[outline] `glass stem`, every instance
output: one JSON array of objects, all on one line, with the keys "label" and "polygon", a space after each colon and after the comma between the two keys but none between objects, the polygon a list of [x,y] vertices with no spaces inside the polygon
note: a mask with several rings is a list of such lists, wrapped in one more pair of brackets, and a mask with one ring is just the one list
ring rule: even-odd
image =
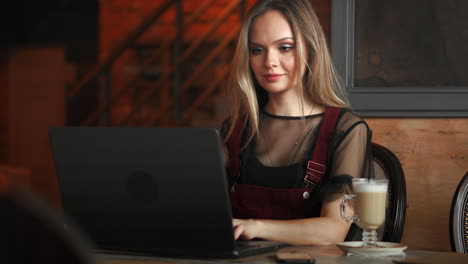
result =
[{"label": "glass stem", "polygon": [[362,234],[363,244],[363,246],[368,247],[377,247],[377,243],[376,245],[377,239],[377,234],[376,230],[369,230],[365,229]]}]

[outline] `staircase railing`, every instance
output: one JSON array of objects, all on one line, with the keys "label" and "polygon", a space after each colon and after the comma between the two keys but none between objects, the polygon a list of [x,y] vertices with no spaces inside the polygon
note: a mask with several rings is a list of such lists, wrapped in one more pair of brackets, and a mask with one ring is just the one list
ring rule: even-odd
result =
[{"label": "staircase railing", "polygon": [[[156,8],[139,26],[135,28],[105,60],[98,64],[72,87],[67,93],[68,100],[72,100],[83,87],[100,76],[104,77],[101,82],[103,99],[94,112],[86,118],[82,125],[91,125],[98,121],[103,125],[110,125],[112,105],[135,85],[143,72],[174,45],[180,47],[181,36],[216,0],[210,0],[204,1],[185,22],[181,17],[177,17],[178,29],[178,34],[164,43],[149,59],[145,60],[133,78],[121,89],[111,95],[110,80],[111,82],[110,70],[113,64],[126,50],[132,47],[136,41],[156,23],[163,13],[176,3],[176,15],[181,15],[182,0],[175,1],[167,0]],[[242,18],[245,8],[245,0],[237,0],[229,3],[210,25],[208,29],[194,41],[183,52],[179,51],[180,56],[176,57],[175,62],[164,69],[156,82],[142,92],[134,102],[134,106],[130,112],[118,125],[122,126],[128,124],[132,117],[142,109],[157,89],[168,89],[171,85],[171,76],[174,78],[178,71],[181,64],[189,59],[190,55],[206,41],[206,39],[238,8]],[[150,125],[155,125],[168,110],[177,103],[176,98],[188,90],[197,76],[207,68],[212,62],[234,39],[238,33],[240,27],[236,26],[211,52],[190,76],[180,86],[176,88],[170,98],[164,102],[153,117],[145,122]],[[187,123],[190,118],[215,90],[227,74],[229,68],[225,67],[222,71],[194,101],[179,117],[178,124]],[[177,87],[179,85],[175,79]]]},{"label": "staircase railing", "polygon": [[[159,81],[158,81],[148,89],[136,101],[136,107],[132,109],[128,116],[119,123],[120,126],[126,125],[133,116],[138,113],[149,99],[152,94],[158,89],[164,89],[161,87],[166,87],[169,85],[168,80],[170,73],[190,56],[201,44],[204,40],[218,28],[221,24],[242,2],[237,1],[233,1],[224,9],[212,23],[209,29],[196,40],[191,45],[179,58],[175,63],[173,67],[163,73]],[[160,117],[167,112],[172,105],[176,96],[187,90],[190,85],[210,64],[227,46],[234,38],[238,33],[238,29],[234,28],[228,36],[226,36],[223,40],[204,60],[191,75],[182,85],[178,92],[172,99],[165,102],[161,107],[154,120],[150,120],[150,124],[156,124]]]},{"label": "staircase railing", "polygon": [[[143,63],[133,78],[121,89],[114,95],[110,97],[109,101],[109,105],[113,105],[120,98],[133,87],[140,77],[143,72],[159,58],[170,48],[171,44],[175,42],[177,36],[175,36],[163,43],[163,45],[146,60]],[[182,27],[182,31],[186,30],[212,5],[215,0],[208,0],[203,3],[184,23]],[[102,114],[107,110],[105,104],[100,104],[96,110],[81,124],[87,126],[92,124],[99,119]],[[138,37],[136,38],[132,38],[133,42],[126,41],[128,48]],[[154,14],[158,14],[158,18],[160,16],[159,12],[154,12]],[[156,22],[157,18],[154,18],[153,22]],[[95,70],[92,72],[100,73]],[[146,25],[146,22],[141,23]],[[118,55],[121,55],[124,50]],[[142,30],[142,35],[144,32]],[[148,29],[149,27],[145,28]]]},{"label": "staircase railing", "polygon": [[80,79],[74,87],[67,92],[67,97],[71,98],[81,89],[87,84],[98,76],[102,73],[114,63],[123,53],[126,50],[145,32],[154,24],[154,22],[175,2],[171,0],[167,0],[162,4],[155,9],[138,27],[127,36],[115,50],[107,58],[97,65],[82,78]]},{"label": "staircase railing", "polygon": [[[196,71],[192,73],[190,77],[185,81],[183,83],[180,89],[180,93],[186,91],[197,77],[201,75],[203,72],[212,62],[226,47],[238,34],[239,25],[232,30],[230,34],[226,36],[223,40],[205,59],[202,64],[198,66]],[[173,101],[169,100],[162,105],[160,110],[154,119],[149,122],[152,124],[157,124],[157,122],[169,109]],[[219,84],[220,80],[218,78],[211,82],[210,86],[205,90],[205,94],[210,91],[209,95],[216,87],[214,84]],[[193,113],[195,111],[185,112],[186,119],[191,116],[189,113]],[[196,101],[200,101],[201,94]],[[206,100],[207,96],[204,96],[202,98]],[[195,105],[199,106],[200,102]],[[226,72],[222,75],[226,76]],[[192,108],[194,105],[192,103]]]}]

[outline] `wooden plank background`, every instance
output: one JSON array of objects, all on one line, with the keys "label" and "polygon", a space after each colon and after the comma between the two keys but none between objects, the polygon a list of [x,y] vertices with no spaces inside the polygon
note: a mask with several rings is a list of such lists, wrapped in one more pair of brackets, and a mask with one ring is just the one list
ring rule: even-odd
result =
[{"label": "wooden plank background", "polygon": [[454,192],[460,180],[468,170],[468,119],[410,119],[375,119],[366,119],[373,132],[373,141],[382,144],[394,152],[401,161],[406,176],[408,204],[406,222],[402,242],[406,244],[413,249],[451,250],[449,232],[449,216],[451,203]]}]

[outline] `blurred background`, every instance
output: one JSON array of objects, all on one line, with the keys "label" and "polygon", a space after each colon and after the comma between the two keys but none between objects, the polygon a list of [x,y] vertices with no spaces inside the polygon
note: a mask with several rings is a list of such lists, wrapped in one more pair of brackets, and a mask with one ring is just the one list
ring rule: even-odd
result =
[{"label": "blurred background", "polygon": [[[255,1],[251,0],[138,0],[57,0],[35,1],[16,0],[3,3],[4,14],[1,18],[2,38],[0,49],[0,172],[8,176],[12,182],[45,198],[55,206],[60,207],[60,195],[48,141],[48,128],[52,126],[218,126],[227,113],[229,103],[224,96],[227,79],[239,28],[239,22]],[[373,141],[386,146],[398,156],[405,170],[408,192],[407,216],[403,241],[413,249],[450,250],[448,223],[451,200],[457,184],[468,169],[468,107],[464,106],[457,116],[426,115],[422,116],[379,116],[368,111],[362,113],[373,131]],[[368,43],[377,37],[364,30],[356,36],[362,48],[356,51],[356,63],[362,66],[356,70],[356,85],[395,85],[395,81],[405,84],[405,67],[414,69],[414,75],[426,76],[449,76],[432,81],[435,85],[468,86],[466,71],[468,32],[464,26],[466,18],[453,16],[456,23],[440,27],[441,18],[435,25],[448,33],[454,27],[457,38],[434,53],[428,49],[418,58],[425,58],[437,55],[449,59],[446,65],[443,60],[437,60],[438,66],[421,68],[430,65],[432,61],[409,64],[414,57],[399,58],[397,54],[403,54],[397,38],[381,49]],[[318,16],[330,44],[333,33],[332,13],[336,0],[310,0]],[[377,15],[357,19],[358,24],[366,26],[373,19],[383,19],[382,26],[396,26],[395,10],[385,5]],[[467,7],[463,1],[436,1],[429,7],[444,10],[463,10],[458,4]],[[418,5],[402,5],[410,17],[419,9]],[[439,43],[441,39],[427,38],[421,44]],[[412,32],[418,32],[416,20],[407,20],[408,24],[416,27]],[[401,38],[402,43],[414,43],[415,38]],[[463,62],[454,65],[453,56]],[[417,18],[435,20],[434,16]],[[411,86],[418,82],[410,79]],[[415,1],[422,5],[428,1]]]}]

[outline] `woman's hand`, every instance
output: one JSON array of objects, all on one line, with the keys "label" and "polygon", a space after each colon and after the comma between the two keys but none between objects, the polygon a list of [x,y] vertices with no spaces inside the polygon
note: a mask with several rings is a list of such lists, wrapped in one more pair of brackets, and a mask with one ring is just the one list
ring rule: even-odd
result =
[{"label": "woman's hand", "polygon": [[240,239],[238,238],[249,240],[256,238],[258,236],[262,225],[260,221],[251,219],[233,219],[234,237],[235,240]]},{"label": "woman's hand", "polygon": [[[350,224],[345,221],[341,218],[340,209],[341,198],[333,201],[322,203],[321,213],[320,217],[288,220],[250,219],[233,219],[234,239],[247,239],[245,240],[258,239],[285,242],[292,245],[332,245],[341,242],[345,239],[346,235],[349,230]],[[350,208],[350,214],[353,214],[352,208]]]}]

